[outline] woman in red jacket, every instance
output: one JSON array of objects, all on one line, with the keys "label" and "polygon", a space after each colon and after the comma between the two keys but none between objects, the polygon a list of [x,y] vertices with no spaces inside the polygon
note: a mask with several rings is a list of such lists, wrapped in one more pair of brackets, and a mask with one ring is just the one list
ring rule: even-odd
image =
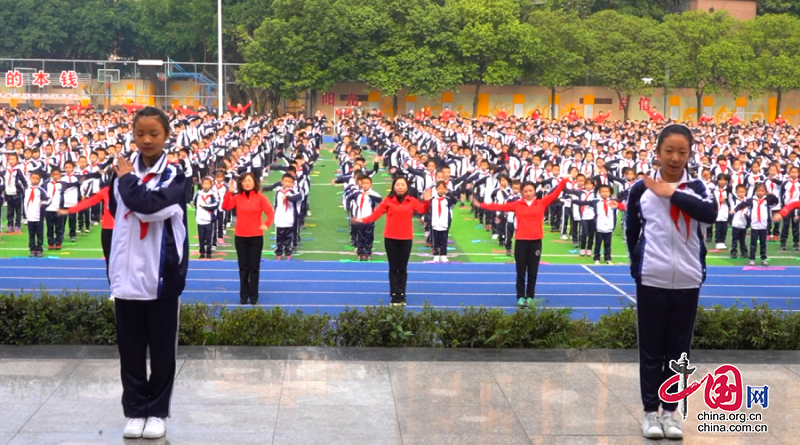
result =
[{"label": "woman in red jacket", "polygon": [[408,194],[408,183],[405,177],[398,177],[393,181],[392,190],[389,194],[367,218],[355,218],[351,221],[358,223],[373,223],[383,215],[387,213],[387,219],[384,231],[384,243],[389,265],[389,274],[391,301],[391,305],[405,305],[406,299],[407,267],[412,246],[414,212],[425,214],[430,210],[431,189],[424,190],[423,203]]},{"label": "woman in red jacket", "polygon": [[102,249],[106,263],[106,267],[108,270],[109,253],[114,226],[115,224],[113,215],[109,209],[109,187],[105,186],[89,198],[79,201],[78,204],[70,208],[59,209],[59,214],[64,215],[75,214],[92,207],[103,202],[104,210],[102,217],[101,243]]},{"label": "woman in red jacket", "polygon": [[[257,180],[252,173],[248,172],[240,176],[238,181],[232,180],[228,191],[225,195],[223,201],[223,210],[228,211],[236,209],[237,220],[235,226],[235,245],[239,267],[240,283],[240,304],[258,304],[258,295],[260,265],[263,248],[263,234],[273,222],[274,210],[269,200],[256,189]],[[261,218],[262,214],[266,215],[262,222]],[[238,190],[237,194],[231,191]]]},{"label": "woman in red jacket", "polygon": [[[480,208],[492,211],[515,211],[517,227],[515,234],[515,258],[517,277],[516,288],[519,307],[527,307],[532,303],[535,293],[535,288],[541,255],[543,232],[543,221],[544,213],[548,206],[558,198],[569,179],[563,178],[555,189],[549,194],[540,199],[536,199],[535,185],[531,182],[525,182],[522,187],[522,199],[502,204],[493,203],[489,204],[479,202]],[[527,275],[527,290],[526,287],[526,273]]]}]

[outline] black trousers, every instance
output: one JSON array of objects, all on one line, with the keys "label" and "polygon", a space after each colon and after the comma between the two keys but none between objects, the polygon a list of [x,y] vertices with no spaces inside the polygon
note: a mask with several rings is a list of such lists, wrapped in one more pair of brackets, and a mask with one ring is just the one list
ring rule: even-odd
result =
[{"label": "black trousers", "polygon": [[90,209],[86,209],[78,212],[78,227],[79,231],[84,229],[88,231],[91,225],[90,216]]},{"label": "black trousers", "polygon": [[717,221],[714,225],[715,235],[714,240],[715,238],[715,243],[724,244],[726,240],[727,236],[728,222],[726,221]]},{"label": "black trousers", "polygon": [[102,204],[98,204],[89,208],[90,212],[90,218],[91,222],[97,222],[99,223],[101,221],[103,208]]},{"label": "black trousers", "polygon": [[40,221],[28,221],[29,249],[32,252],[42,252],[44,226],[44,222]]},{"label": "black trousers", "polygon": [[354,241],[358,256],[371,256],[374,242],[374,223],[354,223],[352,226],[354,234]]},{"label": "black trousers", "polygon": [[101,231],[101,244],[104,256],[106,267],[107,275],[108,277],[108,267],[110,250],[113,232],[113,229],[109,229],[103,228]]},{"label": "black trousers", "polygon": [[255,305],[258,301],[260,264],[263,247],[263,236],[247,237],[235,236],[235,243],[239,268],[240,282],[240,304],[247,304],[248,300]]},{"label": "black trousers", "polygon": [[[187,177],[184,183],[185,195],[186,203],[191,203],[194,196],[194,178],[190,177]],[[256,184],[259,184],[258,178]]]},{"label": "black trousers", "polygon": [[296,230],[294,226],[290,227],[280,227],[276,228],[276,245],[275,254],[276,256],[287,255],[287,256],[292,254],[295,243],[295,234]]},{"label": "black trousers", "polygon": [[[175,377],[180,305],[180,298],[167,298],[143,301],[137,300],[124,300],[116,298],[115,302],[117,340],[121,367],[121,380],[123,388],[122,403],[125,417],[132,418],[161,417],[165,418],[170,416],[170,405]],[[150,371],[149,378],[146,362],[149,348]]]},{"label": "black trousers", "polygon": [[732,242],[730,251],[731,255],[737,255],[738,251],[741,250],[742,256],[745,257],[748,255],[748,250],[746,244],[746,236],[747,228],[741,229],[734,227],[732,229]]},{"label": "black trousers", "polygon": [[433,254],[436,256],[447,256],[447,243],[449,234],[449,230],[432,230],[432,242]]},{"label": "black trousers", "polygon": [[214,223],[213,222],[206,224],[198,224],[199,251],[201,255],[206,255],[210,256],[212,252],[213,235],[214,227]]},{"label": "black trousers", "polygon": [[794,217],[798,215],[798,210],[794,210],[787,217],[783,219],[783,225],[781,231],[780,238],[780,242],[781,246],[785,246],[787,244],[789,231],[791,225],[791,229],[793,244],[793,246],[797,247],[800,240],[800,221],[794,220]]},{"label": "black trousers", "polygon": [[563,216],[563,203],[558,201],[549,207],[550,211],[550,218],[551,232],[558,232],[561,226],[561,220]]},{"label": "black trousers", "polygon": [[71,213],[65,217],[64,227],[65,231],[68,226],[69,230],[69,237],[73,239],[76,235],[77,219],[77,214]]},{"label": "black trousers", "polygon": [[750,259],[755,261],[757,243],[760,243],[760,252],[761,260],[767,260],[767,229],[759,230],[755,230],[751,228],[750,251]]},{"label": "black trousers", "polygon": [[22,212],[22,199],[20,195],[8,195],[7,198],[7,226],[11,228],[19,227],[21,226]]},{"label": "black trousers", "polygon": [[45,215],[47,234],[47,242],[48,246],[62,246],[64,235],[64,228],[65,216],[57,214],[59,212],[46,211]]},{"label": "black trousers", "polygon": [[596,232],[594,251],[593,257],[594,261],[600,261],[600,254],[601,244],[603,244],[604,251],[603,252],[604,261],[608,262],[612,260],[611,250],[612,236],[612,232],[603,233],[599,232]]},{"label": "black trousers", "polygon": [[[517,239],[515,243],[516,283],[516,288],[517,298],[535,298],[535,289],[541,256],[542,240],[521,240]],[[526,275],[527,277],[527,289],[526,286]]]},{"label": "black trousers", "polygon": [[[639,365],[641,396],[645,412],[657,411],[660,405],[665,410],[673,411],[677,410],[677,403],[665,403],[659,399],[659,387],[675,373],[669,367],[670,360],[679,360],[682,353],[689,355],[697,309],[700,289],[664,289],[637,284],[636,291],[637,326],[639,349]],[[677,384],[668,389],[670,393],[677,392]]]},{"label": "black trousers", "polygon": [[216,231],[215,235],[215,246],[216,244],[216,239],[223,239],[226,229],[226,217],[228,212],[221,210],[217,210],[216,214],[215,223],[215,227]]},{"label": "black trousers", "polygon": [[401,240],[389,238],[384,238],[384,243],[386,251],[389,269],[390,293],[394,295],[405,295],[407,282],[407,268],[412,247],[412,240]]},{"label": "black trousers", "polygon": [[[781,223],[774,223],[770,217],[768,220],[768,235],[777,236],[779,236],[781,232]],[[773,214],[777,212],[778,211],[774,211],[770,213]]]},{"label": "black trousers", "polygon": [[511,250],[515,232],[515,224],[512,222],[506,222],[505,227],[504,246],[507,251]]},{"label": "black trousers", "polygon": [[593,219],[589,220],[581,220],[580,223],[581,227],[580,240],[580,249],[592,250],[596,231],[596,221]]}]

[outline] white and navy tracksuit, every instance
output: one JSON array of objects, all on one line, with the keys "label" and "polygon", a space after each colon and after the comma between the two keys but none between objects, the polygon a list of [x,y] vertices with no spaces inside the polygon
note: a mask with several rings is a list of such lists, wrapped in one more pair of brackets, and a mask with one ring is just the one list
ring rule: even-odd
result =
[{"label": "white and navy tracksuit", "polygon": [[[108,270],[111,292],[115,299],[117,339],[121,365],[121,377],[123,388],[122,403],[125,416],[129,418],[169,417],[172,392],[175,375],[180,298],[185,286],[189,255],[188,230],[184,182],[188,179],[174,166],[168,165],[165,152],[151,167],[147,168],[137,152],[132,156],[133,172],[121,177],[112,176],[109,192],[109,208],[115,220],[108,261]],[[148,349],[150,354],[150,374],[149,380],[146,363]]]},{"label": "white and navy tracksuit", "polygon": [[[353,192],[348,195],[346,205],[350,212],[351,218],[365,218],[371,215],[382,201],[381,195],[371,189],[366,191],[358,190]],[[374,223],[351,223],[352,237],[356,248],[356,252],[360,257],[365,256],[371,256],[374,240]]]},{"label": "white and navy tracksuit", "polygon": [[55,181],[51,180],[43,183],[50,200],[46,208],[45,216],[48,246],[60,248],[63,242],[64,234],[64,228],[66,217],[58,213],[60,210],[65,208],[65,200],[64,198],[66,191],[79,186],[78,182],[69,183],[61,181]]},{"label": "white and navy tracksuit", "polygon": [[760,252],[761,260],[767,260],[767,228],[772,216],[770,208],[778,203],[778,199],[772,195],[767,195],[761,198],[755,196],[744,201],[736,205],[734,211],[738,213],[744,211],[749,215],[749,219],[751,231],[750,254],[750,259],[755,260],[757,244],[760,243]]},{"label": "white and navy tracksuit", "polygon": [[[800,210],[794,210],[788,217],[783,220],[780,238],[780,243],[781,247],[785,247],[788,241],[789,229],[791,226],[793,245],[796,249],[800,243],[800,223],[794,220],[794,216],[797,216]],[[787,177],[781,188],[781,206],[784,207],[800,199],[800,181],[790,179]]]},{"label": "white and navy tracksuit", "polygon": [[739,205],[747,201],[747,199],[740,199],[737,197],[732,199],[730,205],[732,206],[734,213],[731,219],[732,233],[732,238],[730,251],[731,257],[737,257],[740,249],[743,258],[748,256],[748,251],[746,243],[746,234],[747,232],[749,212],[747,208],[740,208]]},{"label": "white and navy tracksuit", "polygon": [[220,202],[216,192],[211,189],[207,192],[200,189],[195,195],[193,200],[196,210],[196,221],[198,229],[199,251],[200,255],[210,258],[214,239],[214,224],[216,217],[216,213]]},{"label": "white and navy tracksuit", "polygon": [[430,214],[432,242],[433,256],[447,256],[447,243],[449,235],[449,229],[452,223],[452,209],[458,200],[452,192],[441,196],[437,193],[431,198]]},{"label": "white and navy tracksuit", "polygon": [[295,189],[285,189],[281,188],[275,193],[274,206],[275,215],[274,222],[276,229],[276,245],[275,256],[287,255],[288,256],[292,255],[295,245],[295,240],[298,228],[299,216],[299,204],[304,196]]},{"label": "white and navy tracksuit", "polygon": [[28,184],[28,183],[22,170],[18,165],[13,167],[9,165],[4,174],[5,191],[7,208],[7,220],[8,232],[12,232],[19,228],[21,224],[23,208],[22,205],[23,200],[22,196]]},{"label": "white and navy tracksuit", "polygon": [[578,200],[574,200],[572,203],[590,208],[594,219],[581,221],[585,223],[589,226],[589,231],[594,231],[594,246],[593,257],[594,261],[600,261],[600,254],[601,244],[603,244],[604,252],[604,261],[608,262],[612,260],[611,246],[612,242],[612,234],[616,226],[617,210],[611,207],[611,198],[603,199],[599,197],[588,201]]},{"label": "white and navy tracksuit", "polygon": [[718,211],[714,227],[715,236],[714,239],[715,243],[720,244],[724,244],[726,240],[727,236],[728,223],[730,214],[729,209],[729,200],[730,198],[728,186],[722,188],[718,184],[712,193],[718,205]]},{"label": "white and navy tracksuit", "polygon": [[213,239],[213,245],[216,246],[219,240],[223,240],[226,231],[227,213],[222,207],[222,203],[225,195],[228,191],[228,185],[224,182],[220,183],[215,180],[211,190],[216,193],[218,200],[218,204],[215,221],[215,231]]},{"label": "white and navy tracksuit", "polygon": [[45,208],[49,202],[49,198],[46,192],[42,187],[31,185],[23,191],[23,206],[25,218],[28,224],[29,246],[30,252],[43,252],[43,231]]},{"label": "white and navy tracksuit", "polygon": [[[637,314],[641,392],[645,412],[657,411],[660,404],[665,410],[676,411],[677,403],[662,403],[658,395],[660,385],[675,373],[669,369],[669,360],[678,360],[683,352],[689,354],[700,290],[706,276],[706,251],[703,234],[706,226],[716,221],[718,204],[700,179],[691,179],[685,171],[671,198],[661,198],[645,187],[644,181],[638,181],[630,188],[626,208],[626,238],[630,259],[631,276],[636,280]],[[655,173],[655,179],[660,179],[660,170]],[[675,392],[678,385],[674,385],[669,392]]]}]

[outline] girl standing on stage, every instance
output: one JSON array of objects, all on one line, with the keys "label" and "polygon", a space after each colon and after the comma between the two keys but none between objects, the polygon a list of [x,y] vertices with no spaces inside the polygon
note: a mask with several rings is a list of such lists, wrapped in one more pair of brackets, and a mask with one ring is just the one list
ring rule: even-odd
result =
[{"label": "girl standing on stage", "polygon": [[351,219],[355,223],[373,223],[383,215],[387,213],[387,219],[384,231],[384,243],[389,265],[389,274],[391,301],[391,305],[406,305],[407,267],[412,246],[414,212],[426,215],[430,208],[432,193],[431,189],[424,190],[423,203],[408,194],[409,189],[407,179],[403,177],[398,177],[393,180],[392,190],[389,194],[368,217]]},{"label": "girl standing on stage", "polygon": [[[162,110],[146,106],[136,114],[133,124],[133,134],[138,151],[128,160],[121,156],[109,185],[109,212],[114,215],[115,225],[111,234],[110,248],[106,259],[111,292],[114,297],[117,339],[120,358],[123,391],[122,402],[124,413],[129,420],[123,432],[125,438],[159,438],[166,434],[166,418],[170,416],[170,405],[175,375],[180,298],[185,286],[189,253],[185,192],[185,177],[181,170],[168,163],[163,148],[170,133],[169,120]],[[147,351],[151,362],[149,376],[147,366]]]},{"label": "girl standing on stage", "polygon": [[[235,242],[240,276],[240,304],[257,304],[259,296],[258,291],[259,287],[260,265],[264,242],[263,232],[267,230],[274,220],[274,210],[270,202],[255,186],[259,183],[252,172],[246,172],[239,177],[238,181],[232,180],[223,201],[223,210],[229,212],[236,208]],[[262,222],[262,214],[266,216]]]},{"label": "girl standing on stage", "polygon": [[528,307],[535,297],[535,289],[542,248],[544,212],[560,195],[568,181],[565,177],[559,183],[555,189],[541,199],[536,199],[535,183],[527,181],[522,185],[522,199],[502,204],[492,203],[479,203],[473,198],[481,209],[493,211],[515,212],[516,225],[515,238],[516,288],[518,303],[519,307]]},{"label": "girl standing on stage", "polygon": [[[707,226],[716,222],[718,201],[707,191],[702,179],[692,179],[686,167],[692,156],[693,137],[691,131],[686,125],[672,124],[664,128],[658,136],[656,149],[661,165],[652,177],[646,176],[631,187],[626,206],[626,238],[631,264],[631,274],[636,282],[636,300],[639,349],[641,395],[644,408],[642,430],[645,437],[655,439],[666,437],[672,439],[682,439],[682,430],[674,415],[678,403],[664,403],[659,396],[659,386],[674,374],[669,365],[672,360],[678,361],[683,353],[689,355],[698,303],[700,288],[706,277],[706,249],[703,236]],[[677,384],[668,389],[669,394],[677,392]],[[657,413],[660,405],[663,413]]]}]

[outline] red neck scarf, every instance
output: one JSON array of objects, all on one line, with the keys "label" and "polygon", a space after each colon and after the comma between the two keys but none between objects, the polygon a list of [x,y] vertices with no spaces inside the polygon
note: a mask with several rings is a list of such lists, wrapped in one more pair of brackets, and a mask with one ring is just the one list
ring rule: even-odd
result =
[{"label": "red neck scarf", "polygon": [[[149,223],[140,220],[140,240],[142,240],[146,237],[149,227]],[[156,173],[149,173],[142,178],[142,184],[146,184],[156,176]],[[124,215],[125,219],[134,211],[130,210]]]},{"label": "red neck scarf", "polygon": [[[690,227],[691,217],[686,213],[681,210],[673,204],[671,204],[670,213],[671,218],[675,225],[675,226],[679,233],[681,232],[679,224],[679,221],[682,216],[686,226],[686,242],[688,243],[689,238],[690,234]],[[686,184],[679,184],[678,189],[685,190]]]}]

